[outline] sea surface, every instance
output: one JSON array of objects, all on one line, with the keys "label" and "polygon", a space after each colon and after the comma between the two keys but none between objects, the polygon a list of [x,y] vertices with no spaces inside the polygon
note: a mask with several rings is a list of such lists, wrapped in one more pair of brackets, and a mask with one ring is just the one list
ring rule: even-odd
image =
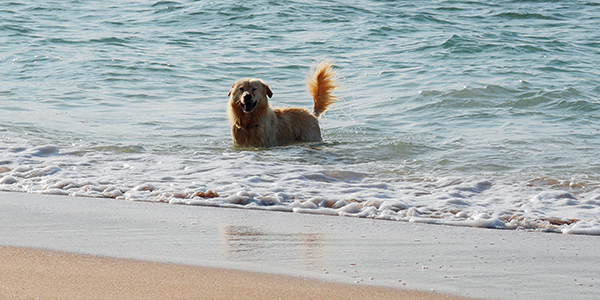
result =
[{"label": "sea surface", "polygon": [[[595,1],[246,1],[4,1],[0,7],[0,190],[63,195],[113,198],[128,201],[142,201],[321,214],[463,226],[600,235],[600,29],[600,4]],[[303,82],[311,67],[323,60],[333,61],[338,73],[340,102],[320,118],[324,141],[263,149],[241,148],[233,145],[225,112],[230,85],[240,77],[261,77],[273,90],[272,106],[313,106]]]}]

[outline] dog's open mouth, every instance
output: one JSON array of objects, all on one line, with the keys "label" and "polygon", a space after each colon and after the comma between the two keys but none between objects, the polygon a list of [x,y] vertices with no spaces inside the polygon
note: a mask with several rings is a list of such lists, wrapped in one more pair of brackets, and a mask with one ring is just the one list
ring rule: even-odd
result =
[{"label": "dog's open mouth", "polygon": [[252,112],[253,110],[256,106],[257,102],[255,101],[247,101],[244,103],[240,103],[241,106],[243,111],[246,113]]}]

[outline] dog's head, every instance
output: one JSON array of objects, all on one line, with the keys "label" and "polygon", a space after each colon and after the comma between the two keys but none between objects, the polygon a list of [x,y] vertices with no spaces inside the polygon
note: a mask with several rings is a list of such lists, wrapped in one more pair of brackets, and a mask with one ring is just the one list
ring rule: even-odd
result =
[{"label": "dog's head", "polygon": [[252,79],[245,78],[236,81],[232,86],[228,94],[233,105],[238,105],[244,113],[251,113],[259,104],[263,105],[268,103],[267,97],[272,97],[273,93],[267,85],[259,79]]}]

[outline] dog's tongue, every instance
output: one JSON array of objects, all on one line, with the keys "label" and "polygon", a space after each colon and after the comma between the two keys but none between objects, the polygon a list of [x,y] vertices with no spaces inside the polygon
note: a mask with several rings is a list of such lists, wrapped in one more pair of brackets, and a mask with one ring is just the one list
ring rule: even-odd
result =
[{"label": "dog's tongue", "polygon": [[244,112],[251,112],[254,108],[254,103],[250,102],[246,103],[242,103],[241,106]]},{"label": "dog's tongue", "polygon": [[244,112],[248,112],[250,108],[250,105],[246,103],[245,103],[241,104],[241,105]]}]

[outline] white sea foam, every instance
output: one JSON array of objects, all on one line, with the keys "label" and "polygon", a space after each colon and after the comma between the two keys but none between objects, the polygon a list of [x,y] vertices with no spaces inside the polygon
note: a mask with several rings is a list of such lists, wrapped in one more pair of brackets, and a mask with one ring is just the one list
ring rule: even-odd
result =
[{"label": "white sea foam", "polygon": [[[4,167],[0,177],[0,190],[63,195],[112,198],[131,201],[152,201],[188,205],[228,207],[367,218],[457,226],[467,226],[506,229],[528,229],[577,234],[600,234],[600,198],[593,188],[589,190],[574,189],[575,193],[547,184],[531,188],[531,183],[537,179],[494,176],[490,178],[445,176],[441,177],[408,175],[380,174],[372,172],[373,165],[331,166],[288,164],[261,159],[260,152],[226,151],[221,156],[193,162],[176,157],[148,153],[96,152],[81,156],[61,155],[62,152],[76,152],[82,149],[58,149],[54,146],[42,146],[28,151],[6,154],[1,159],[14,161],[14,167]],[[52,153],[40,156],[36,164],[28,164],[31,153]]]}]

